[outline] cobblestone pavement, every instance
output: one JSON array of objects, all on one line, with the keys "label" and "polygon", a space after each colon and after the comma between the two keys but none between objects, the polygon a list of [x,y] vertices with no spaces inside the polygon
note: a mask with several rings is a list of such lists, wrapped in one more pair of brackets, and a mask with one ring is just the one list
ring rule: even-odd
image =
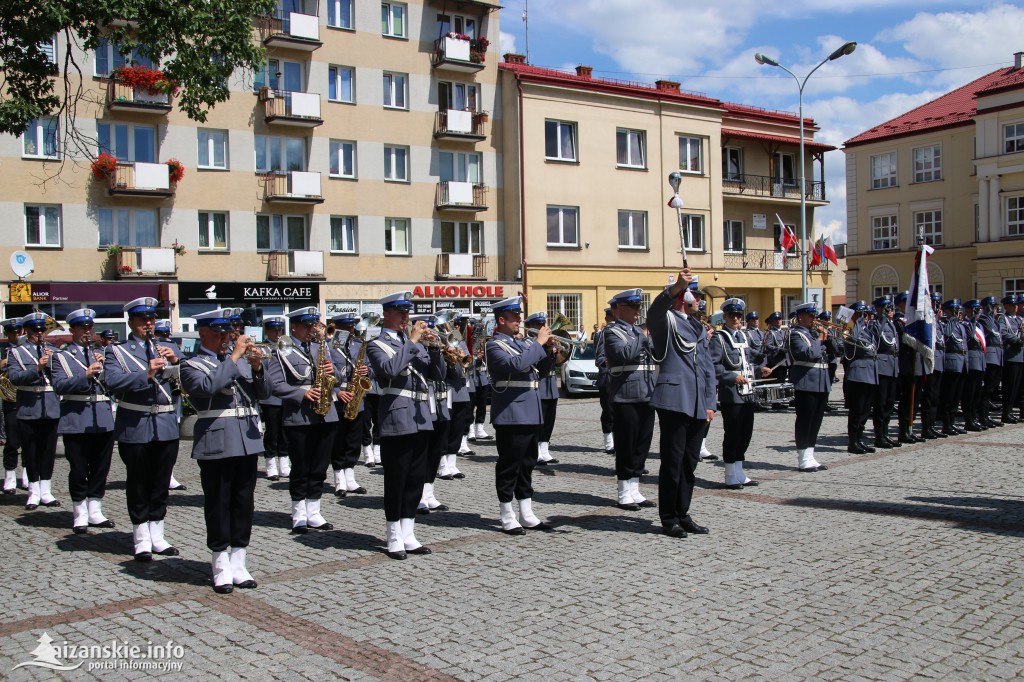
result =
[{"label": "cobblestone pavement", "polygon": [[[115,455],[105,509],[118,528],[73,536],[64,460],[59,458],[54,485],[63,508],[24,512],[24,494],[0,497],[0,557],[8,583],[0,632],[0,675],[12,679],[139,679],[138,669],[95,669],[95,659],[58,655],[58,663],[83,665],[66,673],[17,664],[30,661],[45,632],[54,645],[178,644],[180,668],[155,674],[164,678],[413,680],[602,679],[998,679],[1024,676],[1024,583],[1019,570],[1024,523],[1019,462],[1024,424],[860,456],[845,453],[845,410],[827,414],[816,456],[831,469],[809,475],[794,471],[793,411],[759,412],[746,470],[762,484],[742,491],[721,490],[722,463],[701,463],[693,514],[712,534],[677,540],[660,535],[656,509],[630,513],[616,509],[613,458],[602,451],[596,398],[561,400],[551,451],[562,463],[537,470],[535,509],[557,527],[553,532],[511,537],[500,534],[493,485],[494,444],[476,445],[477,455],[458,459],[466,480],[437,483],[437,496],[453,510],[418,518],[417,534],[435,553],[398,562],[385,555],[381,468],[357,468],[369,495],[325,500],[324,514],[337,530],[292,537],[286,482],[257,481],[257,512],[249,563],[260,588],[219,597],[211,591],[198,472],[184,441],[175,474],[189,489],[171,494],[166,533],[182,554],[143,565],[131,560],[130,527],[124,507],[123,467]],[[656,499],[657,454],[653,453],[642,490]],[[722,439],[722,423],[714,421],[708,445],[716,453]]]}]

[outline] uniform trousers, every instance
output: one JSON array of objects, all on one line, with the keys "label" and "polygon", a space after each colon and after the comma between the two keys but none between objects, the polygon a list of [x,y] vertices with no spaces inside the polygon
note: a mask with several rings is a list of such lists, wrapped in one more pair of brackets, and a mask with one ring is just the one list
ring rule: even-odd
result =
[{"label": "uniform trousers", "polygon": [[283,409],[281,405],[274,405],[260,404],[261,417],[265,427],[263,439],[264,449],[264,455],[268,458],[287,456],[287,442],[284,436],[283,427]]},{"label": "uniform trousers", "polygon": [[[331,456],[331,466],[336,471],[355,467],[360,455],[367,410],[363,409],[359,412],[354,420],[349,420],[340,416],[335,433]],[[336,405],[341,416],[344,412],[344,403],[338,401]]]},{"label": "uniform trousers", "polygon": [[495,484],[499,502],[506,503],[511,502],[515,499],[533,499],[532,474],[537,462],[538,454],[538,440],[540,425],[494,425],[498,457],[495,469]]},{"label": "uniform trousers", "polygon": [[973,423],[978,421],[980,414],[978,404],[981,398],[981,392],[984,381],[984,371],[976,370],[968,370],[964,379],[961,400],[961,405],[964,415],[966,423]]},{"label": "uniform trousers", "polygon": [[720,411],[723,419],[724,435],[722,450],[722,455],[724,463],[733,463],[745,460],[745,453],[749,446],[752,437],[755,415],[755,406],[753,402],[743,402],[741,403],[724,403],[720,405]]},{"label": "uniform trousers", "polygon": [[207,533],[207,545],[210,550],[219,552],[229,548],[246,548],[250,541],[254,512],[254,491],[256,482],[258,454],[214,459],[197,459],[204,496],[204,511]]},{"label": "uniform trousers", "polygon": [[136,525],[153,521],[160,521],[165,519],[171,474],[178,455],[179,439],[164,441],[153,441],[146,443],[118,443],[119,455],[126,468],[126,498],[128,513],[132,524]]},{"label": "uniform trousers", "polygon": [[[871,405],[871,415],[874,433],[876,439],[887,436],[887,432],[896,403],[897,394],[901,395],[900,402],[899,423],[903,429],[904,419],[909,419],[910,412],[904,410],[905,400],[903,387],[905,382],[903,376],[897,377],[879,375],[877,385],[871,393],[872,400]],[[910,381],[913,382],[913,375],[910,375]]]},{"label": "uniform trousers", "polygon": [[380,436],[380,426],[377,418],[380,396],[376,394],[368,393],[364,395],[364,412],[363,431],[361,443],[364,446],[370,445],[379,440]]},{"label": "uniform trousers", "polygon": [[542,423],[538,437],[540,442],[550,442],[556,420],[558,399],[542,399],[541,403],[542,419]]},{"label": "uniform trousers", "polygon": [[964,381],[964,371],[943,371],[942,376],[942,385],[940,391],[940,412],[945,430],[954,424],[961,399]]},{"label": "uniform trousers", "polygon": [[812,448],[816,446],[816,442],[827,402],[828,393],[796,390],[794,399],[796,411],[795,428],[795,444],[798,449]]},{"label": "uniform trousers", "polygon": [[35,419],[31,420],[18,420],[18,426],[20,433],[23,456],[30,483],[42,480],[51,480],[54,468],[57,439],[58,419]]},{"label": "uniform trousers", "polygon": [[655,413],[649,402],[638,402],[634,403],[611,403],[614,417],[614,438],[616,446],[615,462],[617,480],[627,480],[638,478],[642,475],[652,442]]},{"label": "uniform trousers", "polygon": [[989,415],[992,399],[996,389],[1000,382],[1002,374],[1002,366],[990,363],[986,366],[981,392],[981,399],[978,404],[981,420],[988,421],[991,419]]},{"label": "uniform trousers", "polygon": [[600,420],[602,433],[605,434],[614,433],[614,415],[611,407],[610,396],[606,386],[600,386],[598,390],[599,392],[599,399],[601,410]]},{"label": "uniform trousers", "polygon": [[943,372],[937,367],[931,375],[926,375],[917,379],[923,384],[920,389],[922,396],[922,423],[926,429],[934,429],[937,424],[941,391],[941,386],[943,379]]},{"label": "uniform trousers", "polygon": [[[18,464],[18,458],[21,445],[19,423],[16,416],[16,405],[4,402],[3,417],[5,423],[6,437],[6,441],[3,450],[3,465],[5,470],[15,470]],[[22,457],[24,463],[24,455]]]},{"label": "uniform trousers", "polygon": [[861,437],[871,410],[873,396],[877,388],[874,384],[863,382],[854,381],[847,379],[845,383],[846,402],[848,409],[848,437],[850,446],[857,443]]},{"label": "uniform trousers", "polygon": [[447,445],[445,454],[457,454],[461,446],[462,438],[466,436],[466,433],[472,418],[472,402],[453,402],[449,408],[450,418],[450,425],[448,431]]},{"label": "uniform trousers", "polygon": [[474,415],[473,423],[482,424],[486,422],[487,405],[492,390],[489,384],[477,385],[473,402],[475,414]]},{"label": "uniform trousers", "polygon": [[89,498],[103,499],[110,466],[114,444],[114,435],[113,431],[95,433],[69,434],[62,434],[65,453],[70,468],[68,478],[68,491],[73,502],[80,502]]},{"label": "uniform trousers", "polygon": [[288,445],[292,467],[289,477],[289,492],[293,502],[304,500],[317,500],[321,498],[324,483],[333,448],[338,423],[322,422],[318,424],[296,425],[285,425],[284,430]]},{"label": "uniform trousers", "polygon": [[688,518],[695,480],[694,472],[699,461],[701,443],[707,421],[703,419],[698,419],[684,413],[658,408],[657,412],[660,431],[660,448],[661,463],[659,472],[658,501],[660,521],[666,529],[681,522]]},{"label": "uniform trousers", "polygon": [[425,468],[425,482],[433,484],[436,479],[437,473],[442,457],[448,454],[454,454],[458,451],[449,451],[449,443],[452,423],[448,420],[438,419],[433,422],[433,431],[430,436]]},{"label": "uniform trousers", "polygon": [[1011,414],[1013,406],[1017,404],[1021,389],[1021,385],[1022,373],[1024,373],[1024,364],[1017,362],[1004,362],[1003,368],[1002,391],[1002,415],[1004,419]]},{"label": "uniform trousers", "polygon": [[414,518],[423,492],[423,485],[426,479],[427,452],[430,444],[430,435],[420,432],[396,436],[385,436],[380,439],[381,462],[384,470],[384,508],[386,520],[390,522],[397,522],[404,518]]}]

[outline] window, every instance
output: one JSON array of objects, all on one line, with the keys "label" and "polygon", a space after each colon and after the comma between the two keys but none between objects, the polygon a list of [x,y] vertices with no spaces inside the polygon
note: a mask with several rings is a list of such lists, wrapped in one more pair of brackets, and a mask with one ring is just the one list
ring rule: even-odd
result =
[{"label": "window", "polygon": [[382,34],[385,36],[403,38],[406,36],[406,5],[397,3],[385,2],[381,6]]},{"label": "window", "polygon": [[684,172],[699,174],[703,173],[703,150],[701,138],[689,137],[679,137],[679,156],[680,170]]},{"label": "window", "polygon": [[913,149],[914,167],[914,182],[916,183],[936,181],[941,180],[941,146],[935,144],[935,146]]},{"label": "window", "polygon": [[43,41],[38,44],[39,49],[41,50],[50,64],[56,65],[57,61],[57,54],[56,35],[47,40]]},{"label": "window", "polygon": [[[781,253],[782,249],[781,243],[782,239],[782,225],[775,223],[774,226],[774,251],[780,253]],[[786,257],[793,257],[797,255],[797,248],[798,244],[795,244],[786,251]],[[792,233],[798,237],[797,226],[794,224],[787,224],[786,227],[788,227]]]},{"label": "window", "polygon": [[409,219],[401,218],[385,218],[385,255],[409,255]]},{"label": "window", "polygon": [[30,121],[23,135],[23,157],[30,158],[56,159],[60,157],[59,138],[59,123],[57,118],[39,118]]},{"label": "window", "polygon": [[445,111],[450,109],[472,111],[479,111],[478,85],[474,84],[440,81],[438,85],[438,101],[440,110]]},{"label": "window", "polygon": [[547,159],[565,161],[576,161],[576,123],[550,120],[545,120],[545,154]]},{"label": "window", "polygon": [[872,287],[872,298],[875,299],[885,296],[893,299],[897,294],[897,286],[893,285],[882,285]]},{"label": "window", "polygon": [[723,150],[723,180],[742,181],[743,170],[742,159],[742,148],[726,147]]},{"label": "window", "polygon": [[409,151],[408,147],[385,145],[384,150],[384,176],[385,180],[405,182],[409,182],[408,167],[408,159]]},{"label": "window", "polygon": [[261,173],[284,173],[290,171],[305,171],[305,139],[273,136],[255,135],[256,172]]},{"label": "window", "polygon": [[877,189],[897,186],[897,156],[895,152],[871,156],[870,162],[871,172],[871,189]]},{"label": "window", "polygon": [[468,16],[439,14],[437,18],[438,20],[438,35],[443,36],[450,32],[454,32],[468,36],[471,40],[476,38],[476,19]]},{"label": "window", "polygon": [[329,148],[330,150],[330,175],[333,177],[355,178],[356,174],[355,155],[356,145],[355,141],[331,140]]},{"label": "window", "polygon": [[116,157],[120,161],[133,162],[156,163],[156,131],[155,127],[130,124],[97,123],[97,129],[100,152],[106,152]]},{"label": "window", "polygon": [[130,64],[153,68],[154,64],[141,48],[136,48],[126,55],[120,54],[120,46],[116,43],[111,42],[104,38],[101,38],[95,52],[94,74],[99,77],[108,77],[116,68]]},{"label": "window", "polygon": [[257,251],[278,251],[301,250],[306,249],[306,224],[304,216],[289,216],[257,214]]},{"label": "window", "polygon": [[228,214],[224,212],[200,211],[198,215],[198,224],[199,250],[228,250]]},{"label": "window", "polygon": [[261,87],[267,87],[272,90],[286,92],[304,92],[304,69],[303,64],[299,62],[276,59],[268,59],[254,75],[254,88],[257,92]]},{"label": "window", "polygon": [[943,291],[943,283],[929,283],[928,287],[930,295],[938,294],[939,298],[944,298]]},{"label": "window", "polygon": [[943,242],[942,219],[942,209],[930,210],[918,211],[914,213],[914,217],[915,235],[923,235],[924,243],[933,246],[941,246]]},{"label": "window", "polygon": [[388,108],[407,109],[407,92],[408,76],[405,74],[385,72],[383,75],[383,98],[384,106]]},{"label": "window", "polygon": [[1006,211],[1005,222],[1008,236],[1024,236],[1024,195],[1006,196]]},{"label": "window", "polygon": [[354,91],[354,83],[355,71],[353,67],[337,66],[330,66],[328,71],[329,75],[329,86],[328,99],[332,101],[348,103],[355,103]]},{"label": "window", "polygon": [[227,170],[228,166],[228,132],[223,130],[216,130],[198,129],[198,168]]},{"label": "window", "polygon": [[336,28],[353,29],[352,16],[352,0],[327,0],[327,25]]},{"label": "window", "polygon": [[696,215],[684,215],[683,218],[686,232],[687,246],[687,251],[702,252],[705,250],[704,234],[704,217]]},{"label": "window", "polygon": [[481,155],[477,153],[467,153],[441,152],[439,156],[440,178],[442,182],[469,182],[475,184],[481,184]]},{"label": "window", "polygon": [[872,250],[890,250],[898,248],[898,231],[897,216],[893,215],[884,215],[871,217],[872,231]]},{"label": "window", "polygon": [[579,247],[578,232],[578,207],[547,206],[547,246],[552,247]]},{"label": "window", "polygon": [[354,254],[357,252],[356,241],[356,227],[357,219],[352,216],[331,216],[330,221],[331,253],[339,253]]},{"label": "window", "polygon": [[158,214],[156,209],[133,209],[119,208],[117,209],[99,209],[97,213],[99,226],[99,246],[103,247],[113,244],[129,247],[160,247]]},{"label": "window", "polygon": [[453,222],[443,221],[441,225],[441,249],[442,253],[479,255],[483,253],[482,246],[482,222]]},{"label": "window", "polygon": [[645,168],[645,135],[644,131],[635,130],[617,129],[616,134],[617,166],[640,168]]},{"label": "window", "polygon": [[1004,153],[1011,153],[1024,151],[1024,123],[1017,123],[1004,126]]},{"label": "window", "polygon": [[776,183],[781,183],[786,186],[796,186],[796,179],[795,166],[796,162],[793,154],[783,153],[776,153],[773,171],[773,178]]},{"label": "window", "polygon": [[553,317],[555,313],[562,314],[570,320],[571,324],[570,332],[581,328],[581,318],[580,314],[581,306],[581,296],[578,294],[547,294],[547,309],[549,317]]},{"label": "window", "polygon": [[1024,279],[1006,279],[1004,282],[1004,295],[1019,295],[1024,294]]},{"label": "window", "polygon": [[744,243],[743,222],[734,220],[726,220],[723,225],[724,237],[724,252],[741,253],[744,251]]},{"label": "window", "polygon": [[648,248],[647,239],[647,213],[643,211],[618,210],[618,249],[644,250]]},{"label": "window", "polygon": [[57,205],[25,205],[25,246],[44,247],[61,247],[61,207]]}]

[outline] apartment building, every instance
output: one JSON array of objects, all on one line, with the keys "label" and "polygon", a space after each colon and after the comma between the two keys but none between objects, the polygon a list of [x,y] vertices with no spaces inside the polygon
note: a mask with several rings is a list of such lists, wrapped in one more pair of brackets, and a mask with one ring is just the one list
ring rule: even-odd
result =
[{"label": "apartment building", "polygon": [[3,307],[4,316],[20,315],[35,307],[59,317],[84,304],[98,309],[101,326],[125,331],[120,303],[145,294],[169,303],[167,314],[187,329],[194,314],[215,304],[260,308],[265,315],[316,304],[331,313],[374,309],[378,297],[401,288],[414,289],[421,312],[450,307],[485,310],[490,301],[513,293],[512,275],[503,260],[501,137],[497,56],[487,46],[498,43],[498,4],[491,0],[411,0],[403,3],[362,0],[282,0],[272,17],[254,17],[253,38],[267,48],[267,62],[256,73],[236,72],[230,82],[231,98],[213,109],[201,125],[176,110],[173,95],[140,86],[115,69],[127,65],[160,69],[142,54],[123,56],[112,43],[86,54],[58,37],[52,47],[58,65],[69,48],[83,72],[85,93],[73,124],[89,141],[85,149],[61,149],[60,120],[38,120],[22,136],[0,136],[0,153],[7,180],[0,189],[0,208],[13,228],[0,232],[0,259],[22,249],[32,257],[35,271],[26,282],[13,282]]},{"label": "apartment building", "polygon": [[847,170],[848,256],[847,298],[868,299],[908,288],[918,245],[923,242],[936,248],[929,262],[929,285],[946,299],[1024,293],[1024,69],[1019,51],[1012,67],[998,69],[936,99],[849,139],[844,146]]},{"label": "apartment building", "polygon": [[[823,176],[823,155],[834,147],[813,141],[816,125],[806,118],[806,186],[799,187],[799,120],[796,115],[724,102],[709,96],[681,91],[679,83],[662,80],[652,85],[595,78],[590,68],[581,65],[574,74],[529,66],[521,55],[506,55],[501,70],[505,206],[505,249],[510,262],[518,259],[530,309],[564,313],[574,326],[589,330],[603,321],[603,310],[612,294],[630,287],[644,287],[648,299],[659,292],[682,266],[682,243],[676,211],[666,205],[672,194],[666,178],[675,170],[684,174],[680,189],[688,262],[704,286],[715,285],[761,311],[786,310],[801,297],[801,267],[795,248],[784,254],[779,239],[782,222],[799,234],[801,190],[806,193],[807,225],[813,225],[813,210],[828,203]],[[811,268],[808,278],[809,295],[828,305],[833,272],[827,265]],[[711,302],[717,309],[721,295]]]}]

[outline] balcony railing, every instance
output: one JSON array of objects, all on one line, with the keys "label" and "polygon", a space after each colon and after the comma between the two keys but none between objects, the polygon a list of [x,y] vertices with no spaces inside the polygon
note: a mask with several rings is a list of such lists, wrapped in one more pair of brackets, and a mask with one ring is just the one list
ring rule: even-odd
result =
[{"label": "balcony railing", "polygon": [[319,38],[319,18],[315,15],[310,15],[293,12],[287,12],[279,15],[264,17],[260,20],[260,27],[261,39],[266,47],[280,47],[297,50],[312,51],[317,49],[323,45]]},{"label": "balcony railing", "polygon": [[109,177],[110,181],[109,191],[110,195],[165,198],[172,197],[175,192],[175,185],[169,181],[169,167],[165,164],[136,162],[134,163],[118,163]]},{"label": "balcony railing", "polygon": [[319,94],[313,93],[280,91],[262,87],[259,92],[259,98],[263,102],[265,123],[312,128],[322,125],[324,121],[321,117],[321,99]]},{"label": "balcony railing", "polygon": [[438,182],[436,196],[435,205],[438,210],[471,211],[482,211],[487,209],[487,189],[485,185],[466,182],[450,182]]},{"label": "balcony railing", "polygon": [[172,95],[168,93],[159,93],[153,94],[144,89],[131,87],[112,79],[108,81],[107,98],[107,106],[112,111],[128,111],[136,113],[160,115],[165,115],[172,110]]},{"label": "balcony railing", "polygon": [[286,279],[324,279],[323,251],[292,250],[270,252],[268,260],[268,272],[267,276],[269,280]]},{"label": "balcony railing", "polygon": [[457,71],[471,73],[484,69],[483,56],[478,52],[472,49],[473,45],[471,40],[446,36],[435,42],[435,47],[432,62],[433,67],[439,70]]},{"label": "balcony railing", "polygon": [[137,248],[123,248],[117,254],[115,262],[115,276],[121,279],[144,278],[176,278],[177,274],[176,263],[176,254],[174,248],[141,247]]},{"label": "balcony railing", "polygon": [[264,199],[268,202],[314,204],[324,203],[324,199],[321,192],[321,174],[317,172],[292,171],[285,173],[265,173],[260,175],[264,188]]},{"label": "balcony railing", "polygon": [[436,113],[434,135],[435,139],[468,140],[480,141],[486,139],[486,125],[490,116],[485,112],[478,112],[450,109]]},{"label": "balcony railing", "polygon": [[443,253],[438,255],[437,260],[435,277],[439,280],[454,279],[487,280],[487,257],[483,255],[463,254],[447,254]]},{"label": "balcony railing", "polygon": [[[782,180],[769,176],[743,174],[723,177],[723,190],[726,194],[800,200],[799,180]],[[806,193],[806,201],[825,201],[825,181],[805,181]]]},{"label": "balcony railing", "polygon": [[[782,252],[769,249],[747,249],[742,252],[724,252],[724,269],[792,271],[799,273],[801,266],[799,255],[791,254],[787,255]],[[814,267],[810,267],[810,260],[808,260],[808,270],[828,270],[827,262]]]}]

